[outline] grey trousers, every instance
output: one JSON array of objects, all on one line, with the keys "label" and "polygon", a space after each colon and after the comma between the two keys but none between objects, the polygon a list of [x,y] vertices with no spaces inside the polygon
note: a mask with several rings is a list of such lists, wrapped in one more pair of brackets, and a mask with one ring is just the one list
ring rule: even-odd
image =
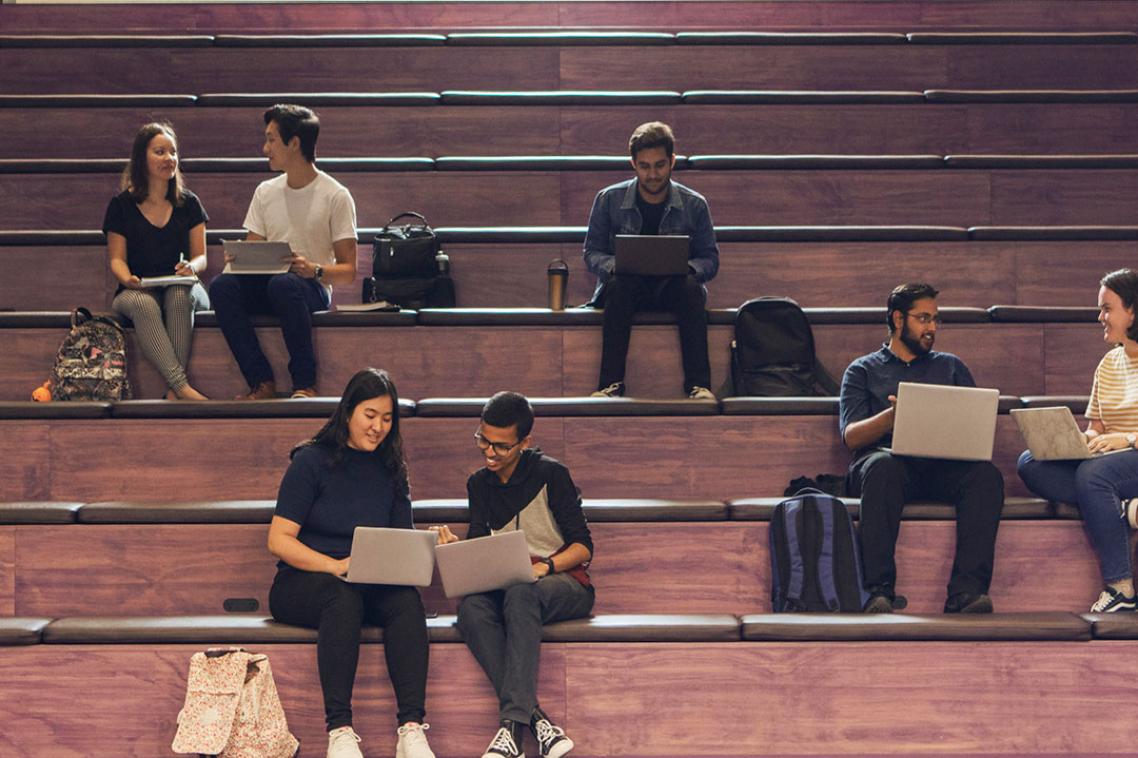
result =
[{"label": "grey trousers", "polygon": [[566,574],[554,574],[531,584],[519,584],[502,590],[468,596],[463,599],[458,610],[457,626],[468,647],[489,678],[499,699],[499,718],[528,723],[537,704],[536,683],[543,624],[587,616],[593,607],[594,592]]},{"label": "grey trousers", "polygon": [[186,373],[192,340],[194,312],[209,309],[209,298],[201,283],[190,286],[179,285],[143,290],[123,289],[115,297],[111,306],[116,312],[129,318],[134,325],[135,337],[143,355],[155,366],[171,390],[179,390],[188,384]]}]

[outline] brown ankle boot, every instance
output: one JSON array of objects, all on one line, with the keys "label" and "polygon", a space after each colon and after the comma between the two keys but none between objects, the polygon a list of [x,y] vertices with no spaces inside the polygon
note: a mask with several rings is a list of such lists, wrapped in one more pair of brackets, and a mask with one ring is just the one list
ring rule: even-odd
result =
[{"label": "brown ankle boot", "polygon": [[261,400],[274,399],[276,396],[276,391],[275,382],[270,381],[260,383],[247,394],[238,395],[235,399],[240,400]]}]

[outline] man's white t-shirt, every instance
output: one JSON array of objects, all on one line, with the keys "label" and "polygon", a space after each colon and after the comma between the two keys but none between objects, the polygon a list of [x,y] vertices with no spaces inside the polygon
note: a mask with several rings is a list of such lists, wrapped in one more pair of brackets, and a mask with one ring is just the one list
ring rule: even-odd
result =
[{"label": "man's white t-shirt", "polygon": [[[345,239],[356,240],[356,212],[353,199],[345,187],[323,171],[317,170],[317,177],[302,189],[292,189],[287,184],[287,175],[283,174],[259,184],[252,198],[243,226],[248,231],[275,242],[288,242],[293,252],[317,264],[325,266],[335,263],[333,243]],[[324,285],[330,296],[332,287]]]}]

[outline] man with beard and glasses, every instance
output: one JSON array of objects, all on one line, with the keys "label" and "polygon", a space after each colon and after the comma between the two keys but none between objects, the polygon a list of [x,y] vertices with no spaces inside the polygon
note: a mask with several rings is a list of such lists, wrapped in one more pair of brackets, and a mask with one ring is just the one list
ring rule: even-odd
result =
[{"label": "man with beard and glasses", "polygon": [[[702,195],[670,179],[675,163],[673,131],[662,122],[650,122],[638,126],[628,142],[635,177],[600,190],[590,212],[583,256],[588,270],[599,278],[591,305],[604,308],[602,355],[597,391],[591,394],[595,397],[616,397],[625,395],[625,370],[633,317],[638,310],[663,310],[675,313],[679,326],[685,395],[693,399],[712,399],[708,346],[705,285],[717,275],[719,254],[708,204]],[[687,275],[665,276],[643,276],[615,273],[615,235],[684,235],[689,238]]]},{"label": "man with beard and glasses", "polygon": [[957,544],[944,613],[991,613],[992,605],[988,592],[993,570],[995,543],[1003,501],[1003,477],[992,463],[905,457],[883,450],[891,444],[897,389],[900,381],[974,388],[975,382],[967,367],[957,356],[932,350],[940,320],[936,300],[939,291],[927,284],[913,283],[897,286],[886,303],[890,340],[879,350],[854,360],[844,373],[840,394],[840,431],[844,444],[854,453],[846,484],[852,495],[861,497],[860,526],[865,586],[870,596],[864,610],[868,613],[888,613],[906,607],[906,598],[895,594],[896,570],[894,554],[904,504],[920,498],[942,500],[955,504],[957,519]]}]

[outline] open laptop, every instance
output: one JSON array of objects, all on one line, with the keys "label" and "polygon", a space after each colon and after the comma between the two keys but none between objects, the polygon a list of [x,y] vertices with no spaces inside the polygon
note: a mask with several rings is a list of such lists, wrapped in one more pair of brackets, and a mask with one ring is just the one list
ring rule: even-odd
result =
[{"label": "open laptop", "polygon": [[966,461],[990,461],[992,457],[1000,391],[995,389],[975,388],[901,382],[898,389],[891,452],[896,455]]},{"label": "open laptop", "polygon": [[236,241],[222,240],[224,251],[235,259],[225,266],[224,273],[258,275],[286,273],[290,265],[285,259],[293,254],[288,242],[250,241]]},{"label": "open laptop", "polygon": [[1027,444],[1033,458],[1040,461],[1061,460],[1082,460],[1118,452],[1123,452],[1131,448],[1125,448],[1098,453],[1091,453],[1088,446],[1088,439],[1080,429],[1070,409],[1065,406],[1025,409],[1012,409],[1011,414]]},{"label": "open laptop", "polygon": [[514,584],[534,582],[533,571],[523,530],[516,530],[479,538],[465,540],[435,547],[435,554],[445,595],[450,598],[505,588]]},{"label": "open laptop", "polygon": [[615,273],[648,276],[665,276],[682,275],[688,273],[689,247],[689,238],[685,235],[615,235]]},{"label": "open laptop", "polygon": [[418,586],[425,587],[432,583],[437,535],[432,531],[401,528],[357,527],[354,532],[348,574],[343,579],[351,583]]}]

